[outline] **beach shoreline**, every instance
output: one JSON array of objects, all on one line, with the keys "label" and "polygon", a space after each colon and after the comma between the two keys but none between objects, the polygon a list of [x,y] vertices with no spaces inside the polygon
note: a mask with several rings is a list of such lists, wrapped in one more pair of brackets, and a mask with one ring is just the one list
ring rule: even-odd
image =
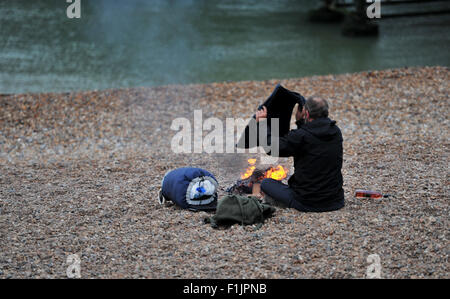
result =
[{"label": "beach shoreline", "polygon": [[[0,236],[0,278],[66,278],[67,256],[75,253],[81,258],[81,278],[365,278],[370,254],[379,254],[381,261],[381,278],[449,278],[448,249],[449,205],[448,171],[450,75],[448,67],[413,67],[405,68],[279,80],[230,82],[59,93],[0,95]],[[193,111],[201,108],[204,118],[248,118],[270,94],[277,83],[306,96],[319,95],[330,101],[330,118],[336,120],[344,135],[344,163],[343,170],[346,205],[342,210],[320,214],[279,209],[261,228],[233,226],[227,230],[215,230],[203,223],[204,212],[194,213],[158,204],[157,196],[162,178],[168,170],[184,166],[202,167],[212,172],[219,180],[220,194],[237,179],[246,166],[246,159],[255,154],[174,154],[169,143],[176,132],[169,128],[177,116],[193,120]],[[359,200],[352,197],[355,189],[373,189],[392,195],[387,200]],[[281,163],[290,169],[291,159],[282,159]]]}]

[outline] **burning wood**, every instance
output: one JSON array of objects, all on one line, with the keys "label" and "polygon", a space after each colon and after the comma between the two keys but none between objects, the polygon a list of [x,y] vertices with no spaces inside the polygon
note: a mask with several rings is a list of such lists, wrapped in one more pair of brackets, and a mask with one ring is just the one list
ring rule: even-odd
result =
[{"label": "burning wood", "polygon": [[262,180],[266,178],[271,178],[277,180],[281,180],[287,177],[287,173],[283,167],[284,166],[279,165],[275,167],[270,167],[264,170],[256,168],[256,159],[249,159],[248,161],[249,165],[246,170],[242,175],[241,173],[241,179],[236,181],[237,182],[226,190],[228,193],[243,194],[252,194],[252,188],[255,183],[261,183]]}]

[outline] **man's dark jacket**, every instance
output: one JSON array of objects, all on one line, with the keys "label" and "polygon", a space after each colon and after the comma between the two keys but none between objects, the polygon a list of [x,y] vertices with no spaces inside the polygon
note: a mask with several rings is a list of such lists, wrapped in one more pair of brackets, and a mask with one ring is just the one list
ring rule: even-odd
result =
[{"label": "man's dark jacket", "polygon": [[288,157],[293,156],[295,171],[288,181],[289,186],[294,190],[297,196],[297,200],[313,210],[323,211],[335,210],[344,207],[344,201],[343,180],[341,171],[343,160],[342,134],[335,121],[325,118],[320,118],[306,123],[299,121],[297,123],[298,128],[279,138],[279,157]]}]

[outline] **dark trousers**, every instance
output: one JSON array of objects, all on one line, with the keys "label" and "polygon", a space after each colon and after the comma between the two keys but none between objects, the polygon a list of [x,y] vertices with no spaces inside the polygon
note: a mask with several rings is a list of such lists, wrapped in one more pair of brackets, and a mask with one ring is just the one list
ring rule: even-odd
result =
[{"label": "dark trousers", "polygon": [[297,193],[291,188],[287,185],[284,184],[279,181],[270,178],[264,179],[261,183],[261,189],[266,195],[290,208],[294,208],[300,211],[307,212],[325,212],[337,210],[344,206],[344,202],[337,202],[330,206],[326,207],[318,208],[310,207],[302,203],[301,199]]},{"label": "dark trousers", "polygon": [[274,200],[280,202],[290,208],[294,208],[300,211],[307,212],[312,212],[313,210],[309,208],[304,205],[298,200],[298,196],[293,189],[277,180],[272,179],[268,178],[269,179],[264,179],[261,183],[261,189],[266,195],[270,197]]}]

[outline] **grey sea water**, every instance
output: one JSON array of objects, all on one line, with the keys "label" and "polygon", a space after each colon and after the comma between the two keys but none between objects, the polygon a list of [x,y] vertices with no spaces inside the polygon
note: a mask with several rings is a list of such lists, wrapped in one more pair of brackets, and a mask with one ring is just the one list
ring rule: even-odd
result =
[{"label": "grey sea water", "polygon": [[[64,0],[37,1],[33,0],[2,0],[0,4],[0,93],[12,93],[85,90],[142,86],[248,80],[279,79],[331,73],[341,73],[409,66],[450,65],[450,15],[382,19],[384,14],[405,8],[397,7],[393,8],[382,7],[379,36],[367,38],[349,38],[341,35],[341,25],[322,25],[308,23],[306,19],[307,10],[317,7],[318,1],[296,0],[249,0],[245,1],[229,0],[81,0],[81,19],[68,19],[65,11],[69,4]],[[419,6],[406,9],[424,9]]]}]

